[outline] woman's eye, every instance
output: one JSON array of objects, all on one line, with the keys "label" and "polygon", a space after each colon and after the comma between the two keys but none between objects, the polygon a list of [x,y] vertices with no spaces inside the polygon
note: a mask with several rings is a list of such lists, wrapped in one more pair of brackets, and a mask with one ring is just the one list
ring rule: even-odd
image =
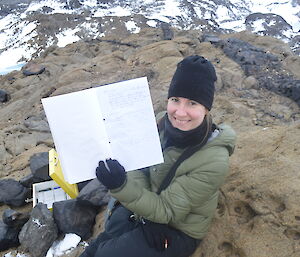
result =
[{"label": "woman's eye", "polygon": [[178,102],[178,99],[176,98],[171,98],[171,101],[176,102]]},{"label": "woman's eye", "polygon": [[190,105],[197,105],[197,103],[193,101],[192,102],[191,100]]}]

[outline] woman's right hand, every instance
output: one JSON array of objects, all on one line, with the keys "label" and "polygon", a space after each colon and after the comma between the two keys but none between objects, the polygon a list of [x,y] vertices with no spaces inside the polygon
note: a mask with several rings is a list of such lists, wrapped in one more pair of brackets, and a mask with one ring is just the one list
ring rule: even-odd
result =
[{"label": "woman's right hand", "polygon": [[116,160],[108,159],[106,160],[107,168],[106,166],[104,162],[105,161],[100,161],[98,166],[96,169],[96,175],[99,181],[110,190],[113,189],[117,188],[121,186],[125,183],[126,177],[126,173],[124,167]]}]

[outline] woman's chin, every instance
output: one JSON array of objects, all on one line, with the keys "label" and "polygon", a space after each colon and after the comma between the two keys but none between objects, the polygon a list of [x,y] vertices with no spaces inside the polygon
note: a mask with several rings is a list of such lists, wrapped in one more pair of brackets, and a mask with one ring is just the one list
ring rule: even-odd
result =
[{"label": "woman's chin", "polygon": [[188,131],[189,129],[187,125],[189,124],[182,125],[184,124],[178,124],[176,123],[171,125],[175,126],[174,127],[180,130],[184,131]]}]

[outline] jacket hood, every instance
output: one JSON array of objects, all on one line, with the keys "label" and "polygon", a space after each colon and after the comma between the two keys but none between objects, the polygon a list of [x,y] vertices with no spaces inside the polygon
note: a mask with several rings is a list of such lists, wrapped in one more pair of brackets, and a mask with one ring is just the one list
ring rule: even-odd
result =
[{"label": "jacket hood", "polygon": [[234,151],[236,139],[236,134],[234,130],[228,125],[224,124],[222,124],[218,126],[220,131],[218,135],[212,140],[205,145],[204,148],[208,147],[219,146],[225,147],[228,149],[229,155],[232,155]]}]

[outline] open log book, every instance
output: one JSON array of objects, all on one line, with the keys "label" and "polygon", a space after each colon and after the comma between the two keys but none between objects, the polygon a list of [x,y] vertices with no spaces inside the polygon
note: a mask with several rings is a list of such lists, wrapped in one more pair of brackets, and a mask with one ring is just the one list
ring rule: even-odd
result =
[{"label": "open log book", "polygon": [[77,92],[41,99],[45,111],[62,168],[65,180],[72,184],[95,178],[95,170],[100,160],[104,160],[108,158],[117,159],[124,167],[126,171],[143,168],[163,162],[163,157],[154,113],[148,85],[147,78],[143,77],[88,89]]}]

